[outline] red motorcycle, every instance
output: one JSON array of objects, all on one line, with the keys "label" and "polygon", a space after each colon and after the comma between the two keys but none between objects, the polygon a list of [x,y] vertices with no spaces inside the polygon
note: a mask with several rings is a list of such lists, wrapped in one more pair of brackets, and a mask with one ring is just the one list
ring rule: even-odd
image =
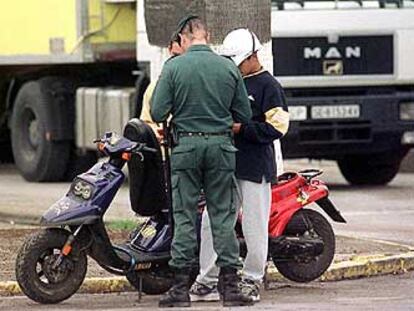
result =
[{"label": "red motorcycle", "polygon": [[[334,221],[343,223],[347,222],[329,199],[329,192],[325,183],[316,177],[322,174],[322,170],[308,169],[297,173],[289,172],[282,175],[278,178],[278,183],[272,186],[272,204],[269,219],[269,241],[268,256],[282,275],[288,279],[297,282],[309,282],[318,278],[328,269],[334,257],[335,251],[335,236],[331,225],[322,214],[307,207],[314,203],[319,206]],[[172,286],[172,279],[167,270],[156,269],[142,278],[141,289],[147,294],[162,294]],[[245,258],[247,250],[243,235],[242,224],[242,212],[240,214],[235,228],[240,245],[240,256]],[[134,287],[139,288],[139,282],[138,277],[130,274],[126,276]],[[200,220],[199,226],[201,226],[201,215],[205,205],[205,200],[202,195],[199,202]],[[195,266],[191,274],[192,283],[200,270]],[[137,231],[145,232],[146,224]]]},{"label": "red motorcycle", "polygon": [[[317,279],[329,268],[335,253],[335,237],[332,227],[323,215],[313,209],[303,208],[314,203],[323,209],[326,214],[335,222],[347,223],[330,200],[328,188],[324,182],[315,178],[322,174],[322,170],[310,169],[295,173],[289,172],[279,176],[277,184],[272,186],[272,204],[269,219],[269,256],[280,273],[289,280],[300,282],[307,282]],[[236,230],[240,241],[242,256],[247,252],[243,237],[240,215],[236,226]]]}]

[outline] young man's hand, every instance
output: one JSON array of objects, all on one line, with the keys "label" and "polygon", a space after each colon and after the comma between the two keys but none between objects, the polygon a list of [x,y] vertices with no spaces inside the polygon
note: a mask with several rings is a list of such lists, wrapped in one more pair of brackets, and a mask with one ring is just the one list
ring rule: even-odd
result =
[{"label": "young man's hand", "polygon": [[162,128],[158,128],[160,129],[157,129],[156,134],[157,139],[160,144],[163,141],[164,137],[164,130]]},{"label": "young man's hand", "polygon": [[233,123],[232,130],[234,134],[238,134],[240,132],[241,126],[243,124],[239,123]]}]

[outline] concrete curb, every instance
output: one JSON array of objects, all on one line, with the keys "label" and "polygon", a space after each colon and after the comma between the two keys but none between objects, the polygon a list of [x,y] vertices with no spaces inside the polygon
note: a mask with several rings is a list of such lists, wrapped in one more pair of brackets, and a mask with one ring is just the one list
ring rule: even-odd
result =
[{"label": "concrete curb", "polygon": [[[135,290],[124,277],[109,277],[107,278],[86,278],[78,292],[81,293],[97,294],[100,293],[112,293],[130,291],[135,291]],[[6,282],[0,282],[0,296],[14,296],[23,294],[17,282],[13,281],[8,281]]]},{"label": "concrete curb", "polygon": [[[333,263],[330,267],[319,279],[320,282],[346,280],[367,277],[391,274],[397,274],[406,272],[414,269],[414,252],[410,251],[410,252],[390,256],[384,255],[362,256],[356,256],[349,260],[336,263]],[[282,281],[286,280],[281,276],[274,267],[268,270],[267,280],[269,283]]]},{"label": "concrete curb", "polygon": [[[336,281],[390,274],[397,274],[406,272],[414,269],[414,252],[409,252],[391,256],[384,255],[368,256],[357,256],[349,260],[332,264],[328,271],[318,280],[323,282],[328,281]],[[92,294],[101,293],[112,293],[128,291],[136,291],[124,277],[111,277],[109,278],[86,278],[79,292]],[[0,282],[0,296],[9,296],[22,295],[21,289],[16,282],[12,281]],[[268,269],[267,279],[268,285],[275,282],[286,281],[277,271],[274,267]]]}]

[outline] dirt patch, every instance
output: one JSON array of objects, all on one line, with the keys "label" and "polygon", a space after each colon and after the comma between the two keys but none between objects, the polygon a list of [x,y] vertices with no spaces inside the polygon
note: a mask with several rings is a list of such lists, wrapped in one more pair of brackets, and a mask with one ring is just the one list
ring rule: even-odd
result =
[{"label": "dirt patch", "polygon": [[[0,229],[0,281],[6,281],[15,280],[15,274],[14,269],[16,256],[26,237],[40,229],[11,229]],[[336,256],[335,260],[346,260],[351,258],[355,255],[385,254],[389,255],[396,254],[408,251],[408,249],[402,246],[386,244],[367,240],[337,236]],[[99,277],[112,276],[107,272],[97,265],[93,259],[88,258],[88,268],[87,277]],[[112,242],[115,244],[120,244],[126,241],[130,232],[129,230],[109,230],[108,232]]]},{"label": "dirt patch", "polygon": [[[0,281],[15,281],[15,261],[17,254],[25,239],[40,229],[7,229],[1,230],[0,228]],[[94,260],[88,257],[88,268],[87,277],[98,277],[111,276],[111,274],[107,272],[97,265]],[[109,230],[108,232],[112,242],[115,244],[120,244],[126,241],[130,231],[120,230]]]}]

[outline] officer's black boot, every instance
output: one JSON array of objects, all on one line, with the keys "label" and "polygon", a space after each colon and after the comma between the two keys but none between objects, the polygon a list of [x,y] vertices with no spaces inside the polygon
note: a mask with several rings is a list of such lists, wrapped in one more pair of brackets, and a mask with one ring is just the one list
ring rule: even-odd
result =
[{"label": "officer's black boot", "polygon": [[241,292],[238,285],[239,281],[239,277],[237,275],[237,271],[235,268],[227,267],[223,267],[220,269],[219,282],[219,289],[223,302],[223,306],[247,306],[255,304],[252,297],[246,295]]},{"label": "officer's black boot", "polygon": [[175,272],[174,283],[172,287],[167,293],[163,295],[159,301],[159,307],[190,307],[191,303],[190,304],[189,287],[189,273],[185,273],[186,271]]}]

